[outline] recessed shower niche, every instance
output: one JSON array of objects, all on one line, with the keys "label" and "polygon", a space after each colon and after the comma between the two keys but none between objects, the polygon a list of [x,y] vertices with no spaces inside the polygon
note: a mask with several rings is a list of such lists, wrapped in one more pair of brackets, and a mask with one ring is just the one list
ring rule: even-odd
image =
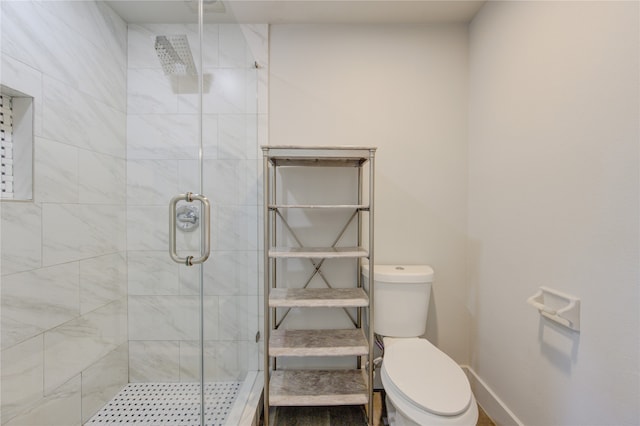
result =
[{"label": "recessed shower niche", "polygon": [[0,157],[1,181],[0,200],[33,200],[33,124],[34,120],[33,97],[0,84]]}]

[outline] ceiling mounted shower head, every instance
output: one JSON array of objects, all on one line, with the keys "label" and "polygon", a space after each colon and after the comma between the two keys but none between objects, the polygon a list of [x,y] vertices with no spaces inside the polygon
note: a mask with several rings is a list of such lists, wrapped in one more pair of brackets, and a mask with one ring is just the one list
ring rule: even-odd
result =
[{"label": "ceiling mounted shower head", "polygon": [[173,35],[165,36],[156,36],[155,47],[157,53],[165,75],[189,75],[196,76],[197,73],[190,47],[186,35]]}]

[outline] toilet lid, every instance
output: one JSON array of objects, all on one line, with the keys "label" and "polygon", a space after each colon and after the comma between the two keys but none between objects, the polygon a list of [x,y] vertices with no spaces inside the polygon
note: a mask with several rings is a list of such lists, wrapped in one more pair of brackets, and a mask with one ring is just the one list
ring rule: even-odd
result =
[{"label": "toilet lid", "polygon": [[450,358],[425,339],[400,339],[384,349],[383,366],[389,378],[403,396],[422,408],[436,415],[451,416],[464,412],[468,407],[471,400],[471,390],[466,376],[460,367]]}]

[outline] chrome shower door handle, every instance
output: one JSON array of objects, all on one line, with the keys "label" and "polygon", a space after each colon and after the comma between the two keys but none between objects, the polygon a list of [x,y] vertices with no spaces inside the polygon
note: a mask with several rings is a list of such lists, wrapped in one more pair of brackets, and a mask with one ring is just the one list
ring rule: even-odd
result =
[{"label": "chrome shower door handle", "polygon": [[[189,192],[185,194],[179,194],[171,199],[169,207],[169,234],[170,238],[169,245],[169,252],[171,259],[178,263],[181,263],[190,266],[203,263],[207,260],[210,254],[210,204],[208,200],[205,196]],[[202,230],[203,237],[202,252],[200,258],[195,258],[192,256],[182,257],[178,256],[176,246],[176,229],[177,203],[180,201],[192,202],[195,200],[201,201],[203,208],[203,216],[202,220],[203,232]]]}]

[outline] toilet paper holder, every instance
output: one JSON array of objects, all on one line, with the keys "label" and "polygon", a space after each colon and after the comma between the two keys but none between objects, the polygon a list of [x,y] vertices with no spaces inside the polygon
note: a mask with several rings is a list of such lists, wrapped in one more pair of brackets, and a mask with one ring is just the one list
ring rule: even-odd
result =
[{"label": "toilet paper holder", "polygon": [[545,287],[540,287],[539,291],[534,295],[527,299],[527,303],[536,308],[542,316],[574,331],[580,332],[580,299],[570,295]]}]

